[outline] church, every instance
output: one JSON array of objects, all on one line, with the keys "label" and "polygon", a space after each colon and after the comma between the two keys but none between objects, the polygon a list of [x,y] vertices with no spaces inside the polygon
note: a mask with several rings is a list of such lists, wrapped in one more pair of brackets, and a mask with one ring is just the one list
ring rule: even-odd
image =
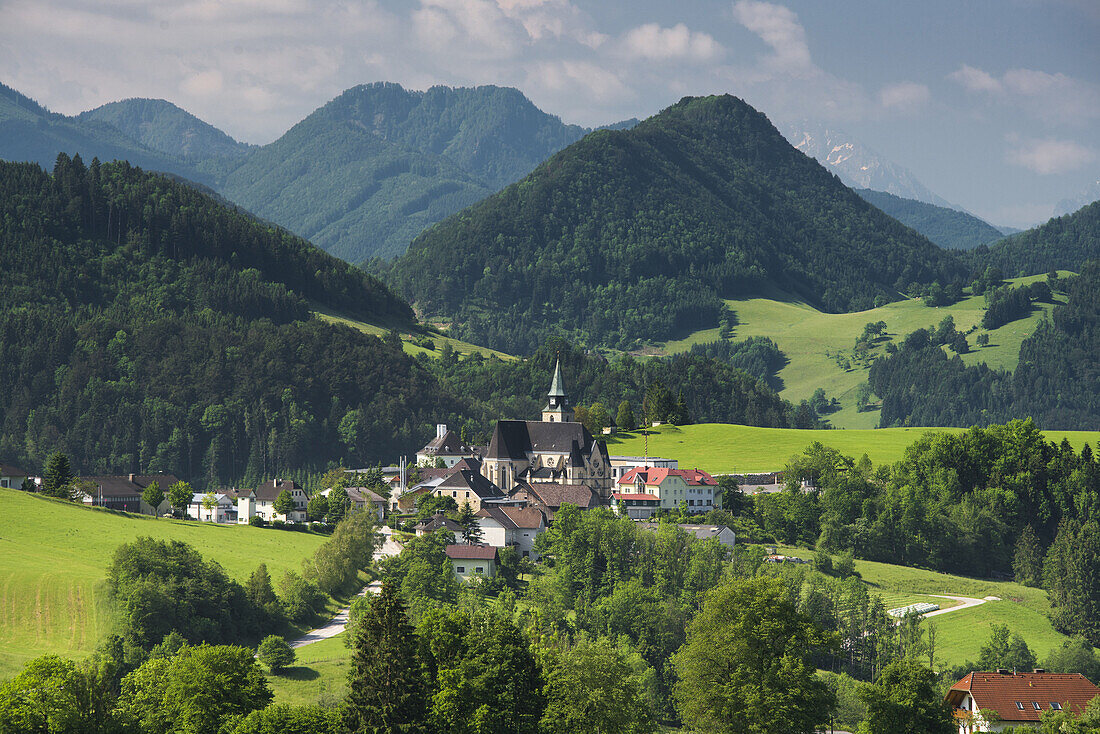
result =
[{"label": "church", "polygon": [[603,500],[608,500],[614,488],[613,472],[605,443],[596,440],[582,424],[574,421],[574,415],[564,388],[560,360],[556,364],[541,421],[502,420],[497,423],[481,465],[482,474],[508,494],[520,484],[584,485]]}]

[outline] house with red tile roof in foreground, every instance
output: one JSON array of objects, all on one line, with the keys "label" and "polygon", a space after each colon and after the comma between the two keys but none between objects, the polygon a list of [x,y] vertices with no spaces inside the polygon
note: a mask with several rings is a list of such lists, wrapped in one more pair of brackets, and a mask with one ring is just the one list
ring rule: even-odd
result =
[{"label": "house with red tile roof in foreground", "polygon": [[617,491],[613,496],[615,508],[624,508],[633,519],[647,519],[658,509],[675,509],[683,506],[689,513],[702,513],[722,508],[722,496],[716,480],[706,472],[695,469],[676,469],[665,467],[636,467],[625,474],[617,483]]},{"label": "house with red tile roof in foreground", "polygon": [[998,732],[1010,727],[1027,726],[1038,726],[1042,715],[1049,711],[1069,711],[1078,717],[1089,702],[1100,694],[1100,689],[1081,674],[1056,674],[1037,669],[1033,672],[1015,672],[1004,670],[993,672],[971,672],[950,689],[945,700],[953,709],[960,734],[970,734],[974,732]]}]

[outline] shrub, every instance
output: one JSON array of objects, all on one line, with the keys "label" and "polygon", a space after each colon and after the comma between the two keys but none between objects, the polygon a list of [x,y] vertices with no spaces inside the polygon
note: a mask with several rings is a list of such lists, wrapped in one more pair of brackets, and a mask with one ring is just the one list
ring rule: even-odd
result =
[{"label": "shrub", "polygon": [[293,663],[297,655],[284,638],[278,635],[269,635],[262,640],[257,649],[257,657],[259,661],[268,667],[272,674],[276,674]]},{"label": "shrub", "polygon": [[248,525],[255,527],[264,527],[266,523],[262,516],[256,515],[249,519]]}]

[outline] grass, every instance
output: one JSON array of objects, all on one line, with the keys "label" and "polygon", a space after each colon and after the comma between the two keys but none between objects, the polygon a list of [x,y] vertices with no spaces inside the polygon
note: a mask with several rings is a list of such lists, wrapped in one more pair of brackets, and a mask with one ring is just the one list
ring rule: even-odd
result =
[{"label": "grass", "polygon": [[[1054,648],[1059,647],[1068,638],[1054,630],[1047,616],[1050,607],[1044,591],[1015,583],[979,579],[870,561],[856,560],[856,568],[872,594],[880,595],[890,609],[918,601],[931,601],[945,608],[956,603],[930,595],[941,594],[983,599],[990,596],[1000,597],[1000,601],[989,601],[984,604],[931,618],[924,624],[935,623],[937,636],[935,657],[939,667],[953,666],[977,659],[981,647],[989,638],[991,625],[1004,624],[1024,639],[1040,661]],[[783,547],[782,553],[808,558],[813,554],[809,550]]]},{"label": "grass", "polygon": [[[715,474],[767,472],[782,469],[791,457],[803,452],[811,442],[818,441],[856,459],[866,453],[875,465],[897,461],[902,457],[906,448],[924,434],[931,432],[962,432],[962,428],[908,428],[833,430],[807,430],[763,428],[730,424],[698,424],[679,427],[664,426],[651,430],[648,439],[649,455],[679,460],[681,468],[698,468]],[[619,455],[643,456],[646,441],[640,432],[614,435],[609,442],[609,453]],[[1100,432],[1080,431],[1044,431],[1047,439],[1058,442],[1067,437],[1078,451],[1087,443],[1095,444],[1100,437]]]},{"label": "grass", "polygon": [[243,582],[262,561],[276,582],[287,569],[298,570],[302,559],[310,555],[327,537],[314,534],[161,519],[93,509],[8,489],[0,489],[0,516],[6,520],[0,531],[0,680],[13,674],[30,658],[49,653],[78,658],[94,649],[100,638],[111,631],[114,621],[103,591],[106,571],[117,546],[141,536],[188,542],[206,558],[218,561],[231,577]]},{"label": "grass", "polygon": [[[441,356],[443,344],[449,344],[454,351],[460,355],[468,355],[476,352],[485,357],[493,356],[503,360],[514,360],[515,356],[434,333],[414,334],[404,331],[401,336],[405,353],[415,357],[422,353],[432,357]],[[316,317],[329,323],[342,324],[374,336],[384,336],[389,330],[380,326],[325,312],[313,311]],[[435,349],[426,349],[412,340],[429,338],[434,343]]]},{"label": "grass", "polygon": [[[856,390],[867,378],[870,361],[856,359],[852,348],[868,322],[885,321],[889,338],[878,341],[870,356],[882,354],[888,341],[895,341],[920,328],[935,327],[948,315],[952,316],[958,330],[964,332],[979,325],[985,309],[985,297],[968,297],[951,306],[936,308],[926,307],[920,299],[910,299],[862,312],[842,314],[827,314],[777,291],[757,297],[726,301],[727,305],[736,313],[738,321],[733,339],[742,339],[752,336],[766,336],[774,340],[790,362],[777,373],[782,383],[781,396],[795,403],[810,397],[817,388],[823,388],[828,396],[839,399],[842,409],[828,416],[833,425],[845,428],[874,428],[878,420],[878,411],[858,412],[855,407]],[[985,362],[991,367],[1012,370],[1017,363],[1020,345],[1054,306],[1040,303],[1030,316],[990,331],[979,328],[967,337],[971,350],[962,360],[969,365]],[[665,343],[661,349],[668,354],[689,350],[692,344],[718,340],[718,328],[694,332],[683,339]],[[1042,275],[1010,280],[1013,285],[1024,285],[1046,278]],[[990,335],[989,347],[976,347],[976,338],[983,333]]]},{"label": "grass", "polygon": [[344,644],[345,632],[334,637],[323,640],[296,650],[297,659],[294,665],[286,669],[276,676],[269,676],[269,683],[275,694],[275,703],[285,703],[294,705],[338,703],[346,694],[346,682],[351,652]]}]

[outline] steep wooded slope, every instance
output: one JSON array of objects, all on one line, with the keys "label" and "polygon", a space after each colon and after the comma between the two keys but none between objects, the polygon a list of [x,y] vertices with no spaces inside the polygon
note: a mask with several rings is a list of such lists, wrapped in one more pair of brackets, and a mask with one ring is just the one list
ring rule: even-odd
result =
[{"label": "steep wooded slope", "polygon": [[687,98],[630,130],[595,132],[549,159],[523,180],[425,232],[388,271],[390,281],[428,315],[455,321],[458,334],[516,352],[531,352],[548,333],[561,333],[584,341],[622,347],[717,323],[723,298],[765,286],[777,286],[829,311],[861,310],[899,297],[898,290],[913,282],[950,281],[964,272],[956,258],[865,202],[814,161],[791,147],[763,115],[735,97]]},{"label": "steep wooded slope", "polygon": [[212,158],[240,158],[248,152],[250,146],[238,142],[217,128],[201,120],[188,112],[165,100],[135,98],[107,104],[80,114],[77,119],[83,121],[97,121],[111,125],[148,148],[173,156],[194,161]]},{"label": "steep wooded slope", "polygon": [[1043,273],[1053,270],[1066,270],[1079,271],[1086,261],[1100,258],[1100,200],[1071,214],[1051,219],[1045,224],[1009,237],[987,248],[978,248],[968,255],[967,259],[975,268],[998,267],[1006,277]]},{"label": "steep wooded slope", "polygon": [[946,249],[969,250],[981,245],[993,243],[1003,238],[1001,231],[982,220],[967,213],[952,209],[869,189],[856,189],[856,193],[879,209],[922,234],[933,242]]}]

